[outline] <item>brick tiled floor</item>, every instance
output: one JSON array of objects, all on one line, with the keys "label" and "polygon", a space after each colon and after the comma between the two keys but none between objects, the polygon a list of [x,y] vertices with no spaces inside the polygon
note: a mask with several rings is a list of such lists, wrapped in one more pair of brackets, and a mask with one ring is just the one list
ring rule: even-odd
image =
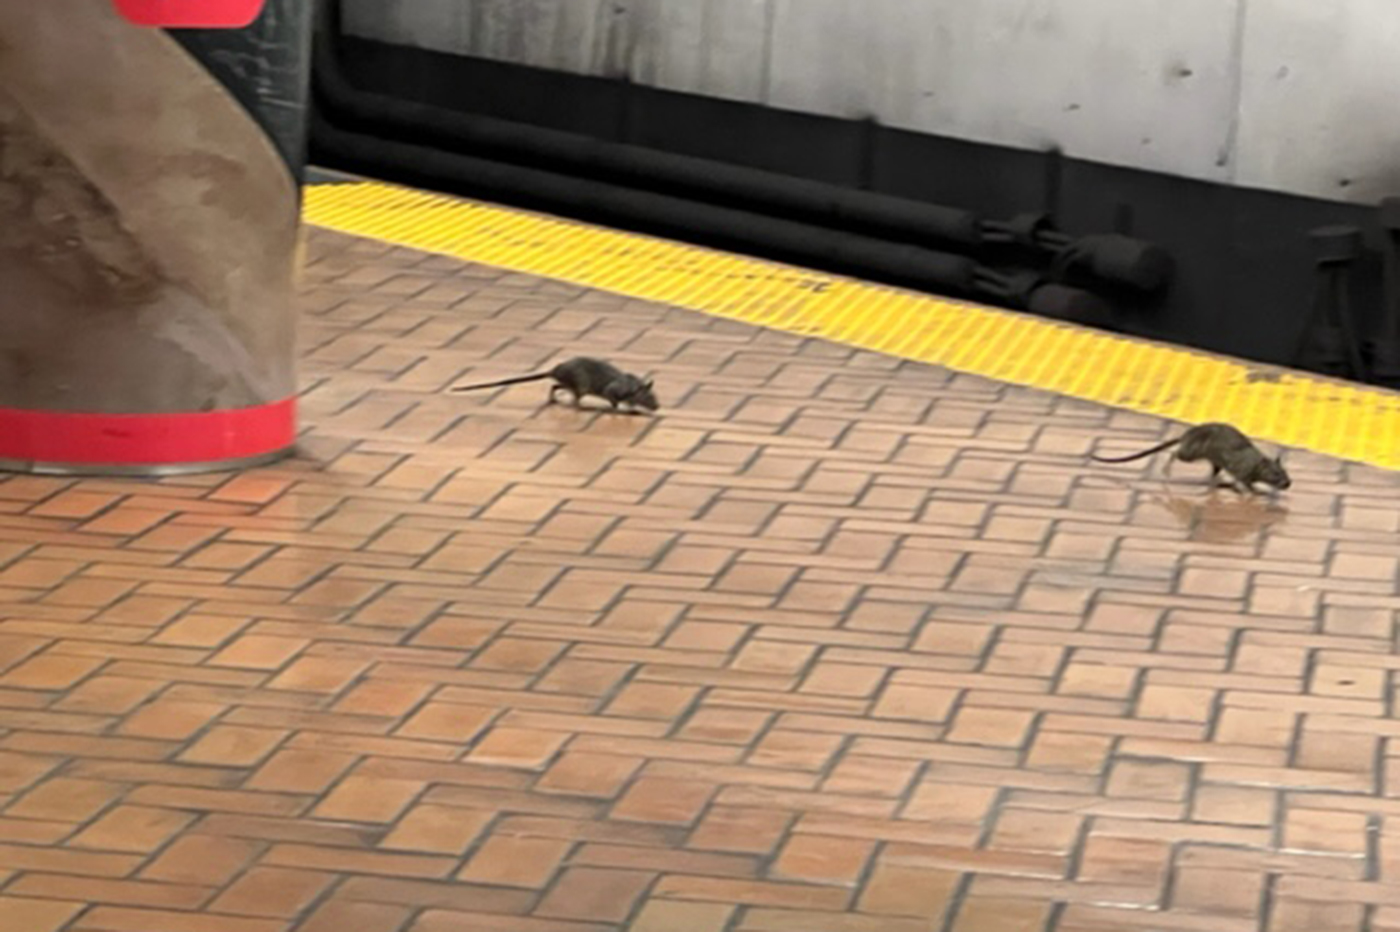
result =
[{"label": "brick tiled floor", "polygon": [[[306,440],[302,458],[252,473],[147,483],[14,477],[0,483],[0,920],[4,932],[604,932],[1016,932],[1118,930],[1325,932],[1400,930],[1400,780],[1392,709],[1399,512],[1394,476],[1315,457],[1293,456],[1296,489],[1276,503],[1206,492],[1194,469],[1087,465],[1088,450],[1143,447],[1170,429],[1152,419],[604,294],[321,233],[311,241],[304,335]],[[658,374],[662,418],[617,417],[546,406],[540,384],[469,396],[443,392],[453,381],[515,374],[583,350]]]}]

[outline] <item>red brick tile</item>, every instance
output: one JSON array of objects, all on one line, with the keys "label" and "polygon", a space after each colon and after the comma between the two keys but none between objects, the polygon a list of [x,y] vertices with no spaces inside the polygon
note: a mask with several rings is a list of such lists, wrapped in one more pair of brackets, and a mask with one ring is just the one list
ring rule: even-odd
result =
[{"label": "red brick tile", "polygon": [[815,771],[824,771],[843,745],[843,737],[835,734],[822,734],[774,729],[765,734],[759,744],[748,756],[747,761],[750,765],[787,770]]},{"label": "red brick tile", "polygon": [[732,566],[717,580],[716,587],[725,591],[776,595],[786,588],[797,572],[794,568],[779,566],[771,566],[747,563],[740,563]]},{"label": "red brick tile", "polygon": [[[1367,927],[1365,919],[1365,907],[1360,903],[1327,902],[1282,898],[1275,898],[1268,927],[1269,932],[1360,932]],[[1381,932],[1384,928],[1378,915],[1378,922],[1370,928],[1375,932]]]},{"label": "red brick tile", "polygon": [[263,858],[264,865],[314,869],[345,873],[381,875],[391,877],[438,879],[446,877],[456,865],[456,860],[437,856],[385,853],[297,844],[281,844],[272,848]]},{"label": "red brick tile", "polygon": [[874,849],[874,843],[850,839],[801,834],[790,837],[778,855],[770,871],[772,879],[807,883],[852,886],[857,884]]},{"label": "red brick tile", "polygon": [[724,904],[652,900],[646,904],[628,928],[629,932],[725,932],[737,907]]},{"label": "red brick tile", "polygon": [[822,791],[847,794],[903,797],[908,786],[912,782],[919,767],[917,762],[846,754],[821,785]]},{"label": "red brick tile", "polygon": [[43,600],[46,604],[90,608],[102,608],[112,604],[133,590],[138,584],[129,580],[85,578],[72,579],[51,591]]},{"label": "red brick tile", "polygon": [[1285,848],[1296,851],[1361,856],[1367,851],[1367,817],[1362,813],[1304,809],[1291,809],[1287,814],[1283,838]]},{"label": "red brick tile", "polygon": [[1313,669],[1310,690],[1317,695],[1362,699],[1376,699],[1382,696],[1386,687],[1386,677],[1384,671],[1363,667],[1352,667],[1321,663]]},{"label": "red brick tile", "polygon": [[142,861],[141,857],[128,854],[115,854],[68,850],[6,843],[0,845],[0,871],[27,870],[51,872],[82,876],[115,878],[128,876]]},{"label": "red brick tile", "polygon": [[269,689],[275,689],[330,694],[339,693],[353,682],[370,664],[357,660],[343,660],[315,657],[304,657],[293,662],[269,684]]},{"label": "red brick tile", "polygon": [[953,932],[1040,932],[1044,927],[1050,912],[1050,904],[1031,900],[1009,900],[1001,898],[977,897],[967,897],[959,906],[952,928]]},{"label": "red brick tile", "polygon": [[[75,824],[67,822],[32,820],[20,818],[0,818],[0,843],[11,843],[37,845],[49,845],[56,844],[74,833]],[[0,876],[9,876],[8,872],[0,871]]]},{"label": "red brick tile", "polygon": [[332,899],[321,906],[307,919],[297,927],[297,932],[370,932],[401,932],[413,911],[403,906],[345,901]]},{"label": "red brick tile", "polygon": [[662,876],[653,888],[654,897],[800,909],[840,910],[850,903],[850,892],[844,888],[827,886],[750,881],[677,875]]},{"label": "red brick tile", "polygon": [[459,856],[481,835],[492,820],[493,813],[425,804],[416,806],[399,820],[396,826],[381,842],[381,847],[397,850],[416,851]]},{"label": "red brick tile", "polygon": [[211,493],[208,498],[215,500],[263,504],[271,501],[284,493],[291,484],[290,480],[246,474],[235,477]]},{"label": "red brick tile", "polygon": [[901,818],[919,820],[931,820],[979,824],[985,819],[997,799],[998,791],[997,787],[928,782],[918,786],[901,814]]},{"label": "red brick tile", "polygon": [[1181,575],[1177,590],[1186,595],[1206,596],[1223,599],[1238,598],[1244,594],[1248,585],[1248,576],[1245,572],[1214,569],[1187,569]]},{"label": "red brick tile", "polygon": [[47,589],[59,584],[82,569],[83,563],[63,560],[48,560],[29,557],[12,564],[0,572],[0,586]]},{"label": "red brick tile", "polygon": [[1151,799],[1169,801],[1179,801],[1186,798],[1191,778],[1190,768],[1184,764],[1172,762],[1120,760],[1112,766],[1107,787],[1108,795],[1140,799]]},{"label": "red brick tile", "polygon": [[494,641],[472,661],[472,666],[478,669],[530,673],[537,673],[548,667],[565,648],[561,642],[542,641],[503,637]]},{"label": "red brick tile", "polygon": [[1163,613],[1162,609],[1154,607],[1101,602],[1092,609],[1085,626],[1086,630],[1097,632],[1133,635],[1153,635],[1159,627]]},{"label": "red brick tile", "polygon": [[158,700],[134,712],[118,728],[123,735],[144,738],[172,740],[184,740],[205,728],[211,720],[224,713],[227,707],[223,704]]},{"label": "red brick tile", "polygon": [[239,638],[218,653],[208,661],[211,665],[263,670],[276,670],[285,665],[308,645],[306,640],[262,635],[246,635]]},{"label": "red brick tile", "polygon": [[759,864],[756,858],[739,855],[679,850],[634,844],[587,843],[570,857],[571,865],[645,870],[654,872],[695,874],[712,876],[753,877],[758,874]]},{"label": "red brick tile", "polygon": [[886,671],[879,667],[834,663],[817,663],[807,675],[801,686],[802,691],[825,695],[867,698],[873,695],[883,683]]},{"label": "red brick tile", "polygon": [[871,714],[878,718],[909,720],[929,722],[943,722],[948,720],[958,694],[957,690],[917,686],[889,685],[881,692],[879,700]]},{"label": "red brick tile", "polygon": [[817,651],[813,645],[750,640],[741,650],[731,665],[732,669],[751,672],[781,675],[798,675],[803,673]]},{"label": "red brick tile", "polygon": [[494,710],[474,706],[443,703],[429,703],[423,707],[395,732],[399,737],[458,742],[468,742],[483,731],[494,716]]},{"label": "red brick tile", "polygon": [[1020,747],[1025,741],[1035,716],[1029,712],[963,706],[958,712],[946,737],[949,742],[999,747]]},{"label": "red brick tile", "polygon": [[702,709],[692,715],[677,736],[685,740],[747,745],[753,741],[772,718],[769,712],[722,709]]},{"label": "red brick tile", "polygon": [[560,918],[596,922],[620,922],[626,919],[655,876],[649,872],[576,867],[567,869],[546,895],[535,910],[536,915],[548,918]]},{"label": "red brick tile", "polygon": [[29,754],[12,754],[0,749],[0,792],[15,793],[23,791],[36,783],[61,763],[48,757],[36,757]]},{"label": "red brick tile", "polygon": [[1036,737],[1026,758],[1026,765],[1039,772],[1062,772],[1088,774],[1102,773],[1115,740],[1110,735],[1083,735],[1057,732],[1041,731]]},{"label": "red brick tile", "polygon": [[750,630],[749,626],[735,623],[705,622],[684,622],[674,628],[663,644],[667,649],[727,652],[732,651]]},{"label": "red brick tile", "polygon": [[154,851],[193,821],[194,817],[187,813],[169,809],[161,809],[138,805],[122,805],[110,811],[69,842],[73,847],[122,852],[147,853]]},{"label": "red brick tile", "polygon": [[599,661],[564,659],[554,665],[535,688],[540,691],[592,697],[607,696],[627,674],[630,668],[628,664]]},{"label": "red brick tile", "polygon": [[67,655],[48,653],[33,658],[13,668],[0,677],[0,687],[15,689],[55,690],[66,689],[74,686],[107,663],[105,658]]},{"label": "red brick tile", "polygon": [[220,529],[201,526],[169,524],[165,524],[142,534],[127,545],[134,549],[176,553],[185,552],[220,534]]},{"label": "red brick tile", "polygon": [[101,781],[57,777],[45,781],[21,797],[4,811],[7,816],[35,819],[45,819],[70,822],[85,822],[97,814],[125,791],[120,784]]},{"label": "red brick tile", "polygon": [[181,836],[164,849],[159,857],[142,871],[141,877],[164,882],[221,887],[237,876],[262,848],[258,843],[242,839],[193,834]]},{"label": "red brick tile", "polygon": [[[926,611],[925,607],[920,605],[910,605],[867,599],[862,599],[848,613],[843,626],[852,630],[884,632],[902,634],[912,633],[922,621]],[[927,564],[927,560],[920,558],[921,567]],[[935,647],[922,649],[944,652]]]},{"label": "red brick tile", "polygon": [[1386,581],[1392,581],[1396,578],[1397,567],[1400,563],[1395,557],[1340,553],[1333,556],[1329,575],[1347,579],[1366,579]]},{"label": "red brick tile", "polygon": [[1165,882],[1172,857],[1171,843],[1154,839],[1105,837],[1091,834],[1085,841],[1081,854],[1079,880],[1116,884],[1135,887],[1159,887]]},{"label": "red brick tile", "polygon": [[332,751],[286,749],[277,752],[249,777],[245,785],[249,789],[288,793],[318,794],[323,792],[355,764],[357,758],[355,754]]},{"label": "red brick tile", "polygon": [[423,790],[423,784],[416,781],[357,776],[353,775],[343,778],[311,813],[315,818],[339,821],[393,823]]},{"label": "red brick tile", "polygon": [[1173,907],[1216,916],[1258,917],[1263,903],[1265,875],[1259,873],[1204,868],[1200,869],[1182,868],[1177,873],[1173,893]]},{"label": "red brick tile", "polygon": [[605,714],[628,717],[664,720],[672,720],[684,714],[701,690],[696,687],[651,683],[633,683],[625,687],[605,709]]},{"label": "red brick tile", "polygon": [[29,515],[62,518],[90,518],[107,509],[120,500],[121,496],[110,494],[101,494],[70,490],[62,493],[30,509]]},{"label": "red brick tile", "polygon": [[689,837],[688,846],[695,849],[760,855],[765,855],[775,850],[793,819],[789,813],[758,809],[748,809],[714,805],[709,809],[700,823]]},{"label": "red brick tile", "polygon": [[456,932],[463,929],[484,932],[604,932],[608,927],[593,923],[538,918],[515,915],[496,915],[480,912],[430,910],[423,913],[408,932]]},{"label": "red brick tile", "polygon": [[81,901],[66,902],[59,900],[29,898],[20,896],[0,895],[0,914],[5,916],[6,928],[18,932],[59,932],[73,917],[83,910],[85,904]]},{"label": "red brick tile", "polygon": [[1309,729],[1305,729],[1297,742],[1294,757],[1296,766],[1307,769],[1340,770],[1362,773],[1370,773],[1376,765],[1376,749],[1379,736],[1364,734],[1340,734]]},{"label": "red brick tile", "polygon": [[206,915],[192,917],[190,913],[148,909],[99,906],[84,914],[73,928],[95,932],[283,932],[285,923],[277,919],[249,918]]},{"label": "red brick tile", "polygon": [[572,846],[571,841],[561,839],[516,837],[496,834],[483,843],[457,875],[458,880],[485,884],[533,888],[543,888],[548,884]]},{"label": "red brick tile", "polygon": [[81,525],[80,530],[86,533],[125,536],[137,535],[152,529],[171,516],[171,512],[154,509],[129,508],[118,506],[87,521]]},{"label": "red brick tile", "polygon": [[932,926],[937,927],[954,899],[962,875],[955,872],[877,864],[856,906],[860,912],[884,916],[909,916],[927,920]]},{"label": "red brick tile", "polygon": [[417,707],[432,690],[432,686],[424,683],[383,680],[369,680],[352,687],[333,707],[334,711],[347,714],[361,714],[397,718],[407,714]]},{"label": "red brick tile", "polygon": [[59,711],[116,715],[125,714],[137,708],[162,689],[164,684],[155,681],[113,676],[98,675],[87,680],[71,691],[52,706]]},{"label": "red brick tile", "polygon": [[634,775],[643,763],[640,758],[572,751],[561,756],[536,783],[535,789],[541,792],[606,799],[614,798]]},{"label": "red brick tile", "polygon": [[537,770],[545,768],[568,739],[568,735],[562,733],[500,726],[495,726],[480,739],[466,758],[473,763]]},{"label": "red brick tile", "polygon": [[1214,735],[1216,742],[1268,747],[1286,747],[1293,741],[1297,717],[1294,713],[1279,711],[1232,708],[1226,708],[1220,714]]},{"label": "red brick tile", "polygon": [[1138,698],[1137,717],[1147,719],[1157,719],[1174,722],[1206,723],[1212,719],[1218,692],[1212,689],[1149,684],[1143,688]]},{"label": "red brick tile", "polygon": [[1196,820],[1241,825],[1271,825],[1277,817],[1278,807],[1278,794],[1269,790],[1244,787],[1214,786],[1201,786],[1195,792],[1192,815]]},{"label": "red brick tile", "polygon": [[292,918],[303,913],[334,881],[334,874],[285,868],[257,867],[242,876],[210,905],[210,911],[235,915]]},{"label": "red brick tile", "polygon": [[161,805],[196,811],[235,813],[255,816],[284,817],[303,811],[306,807],[300,798],[261,792],[250,792],[152,784],[144,784],[130,792],[126,799],[129,803],[143,805]]},{"label": "red brick tile", "polygon": [[213,892],[209,888],[126,880],[105,880],[88,877],[75,877],[29,873],[20,877],[7,887],[7,892],[19,896],[27,896],[76,901],[86,900],[103,904],[171,909],[194,909],[205,903]]},{"label": "red brick tile", "polygon": [[691,825],[703,810],[715,792],[715,785],[706,782],[643,777],[637,780],[612,809],[610,817],[621,820],[659,823],[673,825]]},{"label": "red brick tile", "polygon": [[186,763],[220,766],[245,767],[255,766],[269,756],[286,737],[288,733],[281,730],[225,725],[216,725],[179,756],[179,760]]},{"label": "red brick tile", "polygon": [[1081,827],[1081,818],[1072,814],[1048,812],[1017,810],[1003,810],[990,837],[990,847],[1009,850],[1043,852],[1054,854],[1068,854],[1077,842]]},{"label": "red brick tile", "polygon": [[153,638],[153,643],[179,647],[214,648],[222,646],[250,623],[246,618],[191,614],[184,617],[167,626]]}]

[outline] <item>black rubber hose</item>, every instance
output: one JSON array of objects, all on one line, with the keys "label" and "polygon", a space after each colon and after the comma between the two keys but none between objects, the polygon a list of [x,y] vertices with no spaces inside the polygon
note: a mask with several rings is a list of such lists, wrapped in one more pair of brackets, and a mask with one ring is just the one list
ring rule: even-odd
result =
[{"label": "black rubber hose", "polygon": [[580,135],[422,104],[361,90],[348,81],[332,46],[339,33],[334,3],[325,2],[320,36],[316,39],[313,77],[316,93],[338,124],[354,129],[506,162],[588,176],[626,186],[765,212],[836,228],[858,228],[868,232],[923,243],[974,247],[983,244],[981,217],[972,212],[790,177],[781,174],[589,138]]},{"label": "black rubber hose", "polygon": [[691,239],[701,237],[707,244],[736,251],[750,251],[797,263],[813,264],[963,295],[986,294],[978,282],[979,266],[969,258],[806,225],[742,211],[510,165],[351,132],[333,127],[317,113],[312,114],[312,139],[314,148],[348,170],[395,176],[406,183],[450,184],[461,194],[547,211],[563,208],[582,212],[598,222],[641,226],[651,232]]}]

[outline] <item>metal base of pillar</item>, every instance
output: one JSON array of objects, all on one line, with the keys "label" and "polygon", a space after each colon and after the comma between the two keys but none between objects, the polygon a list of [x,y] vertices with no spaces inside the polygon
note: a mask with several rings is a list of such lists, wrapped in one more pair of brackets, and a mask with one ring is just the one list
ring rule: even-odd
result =
[{"label": "metal base of pillar", "polygon": [[90,477],[155,478],[208,473],[238,471],[268,465],[294,455],[295,447],[288,448],[254,456],[198,463],[122,464],[73,464],[26,461],[0,458],[0,472],[51,476]]}]

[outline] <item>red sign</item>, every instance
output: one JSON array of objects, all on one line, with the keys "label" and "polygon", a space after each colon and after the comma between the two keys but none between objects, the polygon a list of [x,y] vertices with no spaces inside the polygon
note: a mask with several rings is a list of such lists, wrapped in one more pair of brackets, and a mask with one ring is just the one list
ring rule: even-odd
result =
[{"label": "red sign", "polygon": [[244,28],[253,22],[261,12],[266,0],[113,0],[118,12],[131,22],[141,26],[172,28]]}]

